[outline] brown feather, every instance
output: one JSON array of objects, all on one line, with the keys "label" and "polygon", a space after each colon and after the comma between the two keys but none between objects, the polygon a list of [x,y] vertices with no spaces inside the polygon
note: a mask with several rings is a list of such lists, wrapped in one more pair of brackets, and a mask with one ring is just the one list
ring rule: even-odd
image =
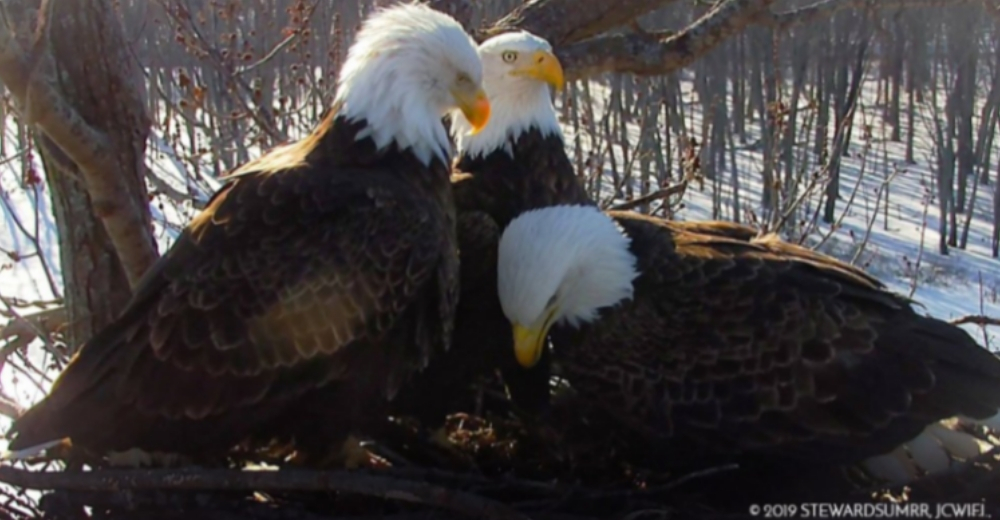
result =
[{"label": "brown feather", "polygon": [[470,386],[477,380],[499,369],[515,404],[525,409],[537,409],[547,404],[549,371],[544,367],[550,358],[546,353],[537,369],[526,371],[517,366],[511,347],[513,339],[509,323],[503,314],[496,288],[496,256],[500,233],[515,216],[526,210],[558,204],[593,204],[574,171],[559,136],[542,134],[537,128],[532,128],[511,140],[511,153],[498,150],[481,157],[460,156],[455,165],[452,181],[458,213],[458,239],[461,262],[461,286],[451,350],[416,378],[407,386],[395,408],[395,413],[417,415],[428,423],[439,423],[448,412],[472,410],[473,402]]},{"label": "brown feather", "polygon": [[888,292],[880,282],[855,267],[771,236],[760,237],[710,223],[687,224],[668,222],[628,212],[608,212],[631,238],[631,250],[638,262],[634,298],[602,311],[600,319],[577,330],[562,325],[551,329],[555,356],[580,399],[597,405],[639,435],[686,461],[728,452],[803,457],[815,462],[850,463],[884,452],[916,436],[928,423],[959,414],[982,418],[996,414],[1000,405],[1000,362],[961,329],[915,313],[907,299]]},{"label": "brown feather", "polygon": [[[427,168],[408,153],[392,148],[377,153],[371,139],[355,139],[365,122],[348,122],[331,114],[312,135],[239,169],[139,284],[124,315],[85,344],[55,384],[50,394],[14,424],[12,450],[67,436],[77,445],[96,453],[132,448],[194,454],[217,453],[245,440],[286,435],[298,440],[300,449],[318,458],[337,446],[337,437],[381,418],[380,411],[409,374],[450,342],[458,278],[453,198],[446,165],[436,160]],[[305,414],[305,406],[320,406],[323,412]]]}]

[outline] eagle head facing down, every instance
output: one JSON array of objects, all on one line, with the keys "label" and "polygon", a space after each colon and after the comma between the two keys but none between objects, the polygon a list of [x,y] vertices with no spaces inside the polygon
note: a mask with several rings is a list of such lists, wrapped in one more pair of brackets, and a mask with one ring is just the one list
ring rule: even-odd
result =
[{"label": "eagle head facing down", "polygon": [[371,137],[380,150],[394,143],[402,150],[410,149],[425,165],[435,158],[447,163],[450,152],[450,141],[440,119],[454,110],[463,114],[474,133],[485,127],[490,117],[490,104],[483,87],[483,66],[474,41],[453,18],[421,4],[407,4],[385,9],[369,17],[362,25],[340,71],[335,102],[341,105],[340,112],[350,120],[367,120],[368,129],[358,134],[357,139]]},{"label": "eagle head facing down", "polygon": [[544,135],[556,133],[562,136],[555,109],[552,104],[549,87],[557,91],[562,89],[565,81],[562,67],[551,46],[546,40],[525,31],[519,31],[498,35],[486,40],[479,46],[478,51],[483,64],[484,82],[494,113],[491,123],[480,132],[476,133],[474,124],[460,113],[455,113],[452,118],[452,130],[463,154],[474,157],[483,155],[502,147],[511,153],[509,141],[533,126],[538,127]]},{"label": "eagle head facing down", "polygon": [[633,281],[639,274],[636,268],[636,259],[630,251],[630,240],[611,218],[593,206],[560,205],[527,211],[511,221],[501,237],[498,252],[498,294],[504,314],[513,325],[516,357],[521,366],[530,367],[538,363],[549,330],[556,322],[575,326],[594,320],[598,315],[598,310],[631,298],[633,293]]}]

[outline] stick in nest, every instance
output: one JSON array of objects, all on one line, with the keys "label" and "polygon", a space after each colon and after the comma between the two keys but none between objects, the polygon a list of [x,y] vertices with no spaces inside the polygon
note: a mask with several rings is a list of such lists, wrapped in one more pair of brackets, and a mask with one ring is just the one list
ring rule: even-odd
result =
[{"label": "stick in nest", "polygon": [[478,518],[494,520],[528,520],[526,516],[503,504],[472,494],[427,483],[348,471],[320,471],[298,470],[264,471],[212,470],[107,470],[87,472],[38,472],[8,467],[0,467],[0,481],[19,487],[31,489],[53,489],[83,491],[154,490],[215,491],[331,491],[351,493],[438,507]]}]

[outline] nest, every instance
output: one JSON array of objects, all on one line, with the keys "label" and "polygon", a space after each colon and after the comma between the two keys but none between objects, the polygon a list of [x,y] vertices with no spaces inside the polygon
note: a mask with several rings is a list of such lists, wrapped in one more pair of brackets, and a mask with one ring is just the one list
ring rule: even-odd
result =
[{"label": "nest", "polygon": [[[818,504],[841,507],[853,505],[860,516],[898,516],[924,508],[934,514],[939,503],[981,504],[963,516],[1000,514],[1000,456],[989,454],[967,463],[960,471],[927,478],[905,488],[863,487],[843,472],[817,472],[804,468],[791,472],[765,472],[758,468],[741,468],[733,464],[680,473],[659,472],[645,468],[639,451],[630,451],[611,435],[595,435],[592,429],[578,429],[576,435],[561,435],[516,420],[457,414],[450,417],[442,431],[430,436],[412,421],[394,421],[383,438],[367,447],[370,467],[352,470],[312,471],[293,469],[266,471],[197,468],[136,470],[102,469],[85,472],[42,472],[0,467],[0,480],[25,488],[56,489],[39,500],[37,517],[51,519],[176,519],[347,520],[375,518],[401,520],[466,518],[564,520],[615,519],[684,519],[798,517],[820,511]],[[23,518],[27,515],[8,507],[8,518]],[[917,510],[897,509],[906,504],[916,504]],[[837,516],[851,518],[842,508]]]},{"label": "nest", "polygon": [[1000,454],[990,453],[963,464],[955,471],[922,479],[905,487],[891,488],[872,483],[856,471],[837,468],[739,466],[733,463],[670,469],[649,447],[621,437],[621,427],[590,422],[573,406],[556,407],[544,424],[528,421],[502,407],[450,415],[443,428],[432,433],[412,419],[393,419],[366,448],[365,468],[322,471],[291,469],[249,471],[227,468],[194,468],[134,470],[98,469],[85,472],[48,472],[0,467],[0,480],[19,488],[50,490],[35,505],[12,493],[0,508],[9,518],[88,519],[162,519],[335,520],[380,519],[402,520],[467,518],[561,520],[623,519],[797,518],[825,514],[848,518],[936,516],[938,504],[963,505],[962,518],[1000,514]]}]

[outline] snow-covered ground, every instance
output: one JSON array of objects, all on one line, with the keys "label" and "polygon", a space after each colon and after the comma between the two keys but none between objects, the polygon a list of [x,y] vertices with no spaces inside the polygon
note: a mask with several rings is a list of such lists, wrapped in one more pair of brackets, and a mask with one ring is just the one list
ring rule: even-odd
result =
[{"label": "snow-covered ground", "polygon": [[[999,316],[1000,260],[990,258],[993,185],[979,188],[966,251],[953,248],[948,256],[937,254],[939,216],[935,200],[925,213],[926,190],[933,185],[934,148],[927,125],[917,122],[915,164],[904,163],[904,143],[889,142],[874,99],[875,83],[870,81],[855,120],[855,139],[841,169],[841,198],[838,202],[837,215],[845,214],[840,227],[834,230],[822,249],[850,262],[863,240],[875,207],[876,194],[886,175],[901,169],[892,182],[888,224],[879,216],[872,226],[861,259],[862,265],[896,291],[909,295],[914,282],[912,264],[920,256],[921,270],[913,297],[932,315],[946,320],[971,313]],[[59,244],[47,187],[43,182],[31,186],[22,183],[25,154],[10,143],[17,143],[15,121],[6,121],[6,148],[0,156],[0,222],[0,294],[10,303],[17,301],[50,301],[60,296]],[[160,134],[150,140],[148,163],[156,176],[175,190],[194,193],[203,201],[219,184],[202,174],[190,171],[190,165],[177,157],[186,152],[174,150]],[[760,214],[762,152],[743,146],[736,153],[744,209]],[[167,248],[181,226],[197,212],[190,203],[179,205],[162,196],[151,202],[162,251]],[[9,369],[0,372],[0,392],[28,405],[40,396],[37,387]],[[711,219],[712,198],[707,182],[704,193],[692,185],[685,197],[686,206],[676,217],[683,220]],[[700,136],[700,106],[693,94],[684,96],[691,131]],[[998,331],[983,332],[979,327],[966,326],[980,342],[991,346]],[[866,123],[872,127],[873,137],[867,145],[859,138]],[[607,88],[595,84],[592,92],[599,98],[607,95]],[[751,142],[760,135],[760,128],[750,128]],[[817,236],[831,232],[828,225],[820,225]],[[847,207],[860,174],[860,189]],[[567,140],[572,151],[572,129],[566,126]],[[638,139],[638,128],[632,128],[633,138]],[[41,164],[34,164],[41,178]],[[727,180],[732,174],[721,172]],[[28,307],[18,312],[33,312]],[[0,302],[0,311],[8,310]]]}]

